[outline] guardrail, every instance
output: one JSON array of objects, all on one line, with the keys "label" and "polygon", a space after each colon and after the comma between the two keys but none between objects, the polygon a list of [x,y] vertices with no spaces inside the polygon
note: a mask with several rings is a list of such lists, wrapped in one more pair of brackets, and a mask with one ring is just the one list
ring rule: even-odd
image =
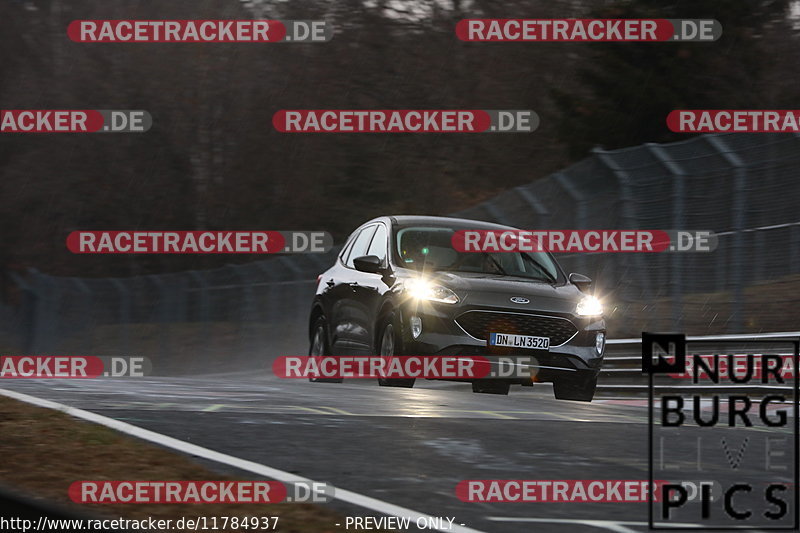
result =
[{"label": "guardrail", "polygon": [[[623,339],[608,339],[607,344],[606,355],[598,383],[596,399],[626,399],[630,398],[641,399],[648,395],[648,379],[641,367],[641,338],[625,338]],[[689,383],[685,384],[678,383],[668,386],[656,386],[659,391],[673,391],[677,393],[694,390],[710,393],[721,392],[743,394],[761,394],[766,386],[758,384],[700,386]],[[731,334],[686,336],[687,341],[747,341],[756,342],[760,340],[800,340],[800,331],[792,332],[774,332],[755,334]],[[770,390],[791,393],[794,388],[769,385]]]},{"label": "guardrail", "polygon": [[[775,332],[751,334],[732,334],[708,335],[686,336],[686,339],[690,341],[705,340],[717,340],[721,341],[730,340],[744,340],[775,339],[796,339],[800,338],[800,331],[794,332]],[[613,345],[641,343],[641,338],[625,338],[621,339],[607,339],[607,345]]]}]

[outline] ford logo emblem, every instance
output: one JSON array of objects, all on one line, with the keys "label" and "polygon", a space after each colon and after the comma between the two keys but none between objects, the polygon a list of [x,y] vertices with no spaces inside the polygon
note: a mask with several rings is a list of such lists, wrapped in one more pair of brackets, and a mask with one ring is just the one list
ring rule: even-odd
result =
[{"label": "ford logo emblem", "polygon": [[525,304],[530,303],[530,300],[526,298],[520,297],[511,297],[510,300],[511,302],[519,304]]}]

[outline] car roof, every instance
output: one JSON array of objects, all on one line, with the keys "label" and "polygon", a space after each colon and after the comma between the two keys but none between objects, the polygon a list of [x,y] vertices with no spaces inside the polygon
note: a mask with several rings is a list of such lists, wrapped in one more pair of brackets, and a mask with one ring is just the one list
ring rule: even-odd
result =
[{"label": "car roof", "polygon": [[457,229],[516,229],[508,226],[483,221],[451,217],[428,216],[406,215],[394,215],[388,217],[394,226],[417,226],[415,225],[438,227],[445,227]]}]

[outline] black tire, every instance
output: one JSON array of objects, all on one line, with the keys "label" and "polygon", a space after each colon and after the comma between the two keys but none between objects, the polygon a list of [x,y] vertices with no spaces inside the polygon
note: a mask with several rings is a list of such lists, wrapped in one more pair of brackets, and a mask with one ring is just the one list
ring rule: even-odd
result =
[{"label": "black tire", "polygon": [[597,375],[587,376],[568,377],[556,379],[553,384],[554,390],[554,395],[556,399],[588,402],[592,401],[595,393],[597,382]]},{"label": "black tire", "polygon": [[[391,312],[381,321],[379,330],[378,343],[378,356],[389,358],[402,354],[402,342],[400,336],[400,330],[398,321],[395,313]],[[385,378],[379,377],[378,382],[380,386],[400,387],[411,388],[415,385],[415,378]]]},{"label": "black tire", "polygon": [[510,384],[507,380],[485,379],[472,381],[472,389],[474,393],[494,394],[503,395],[509,395]]},{"label": "black tire", "polygon": [[[320,356],[328,356],[331,354],[329,344],[327,337],[327,329],[325,320],[323,316],[316,317],[312,328],[311,341],[309,351],[309,357]],[[308,381],[319,383],[340,383],[344,380],[341,378],[316,378],[310,377]]]}]

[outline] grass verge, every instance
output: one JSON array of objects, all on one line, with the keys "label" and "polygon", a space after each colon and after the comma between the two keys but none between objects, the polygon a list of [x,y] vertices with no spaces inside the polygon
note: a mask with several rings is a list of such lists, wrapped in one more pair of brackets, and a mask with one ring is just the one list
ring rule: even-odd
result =
[{"label": "grass verge", "polygon": [[330,532],[341,530],[334,524],[343,522],[344,516],[322,506],[297,503],[273,504],[122,504],[84,505],[73,503],[68,497],[68,487],[76,480],[232,480],[261,479],[253,475],[234,478],[217,474],[181,454],[117,432],[111,429],[74,418],[54,410],[42,408],[0,396],[0,483],[28,496],[49,501],[91,518],[176,519],[183,517],[279,517],[277,530],[283,532]]}]

